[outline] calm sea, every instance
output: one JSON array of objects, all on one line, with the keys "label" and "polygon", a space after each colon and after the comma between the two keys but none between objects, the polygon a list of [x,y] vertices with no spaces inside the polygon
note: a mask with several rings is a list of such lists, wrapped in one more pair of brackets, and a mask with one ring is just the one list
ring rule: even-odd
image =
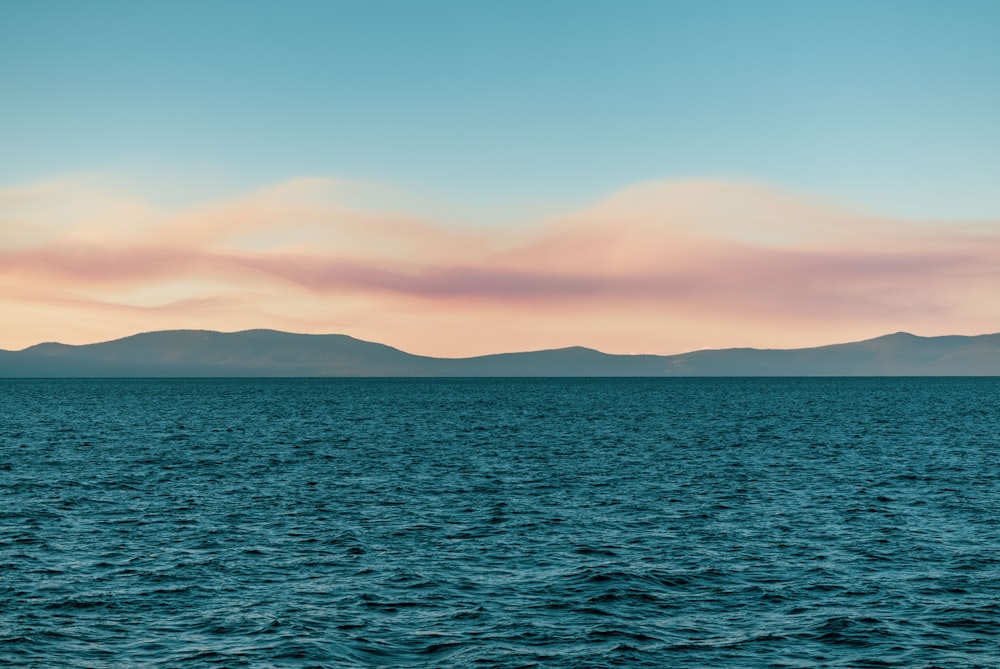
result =
[{"label": "calm sea", "polygon": [[893,379],[319,380],[0,380],[0,664],[22,667],[734,667],[1000,667],[1000,379]]}]

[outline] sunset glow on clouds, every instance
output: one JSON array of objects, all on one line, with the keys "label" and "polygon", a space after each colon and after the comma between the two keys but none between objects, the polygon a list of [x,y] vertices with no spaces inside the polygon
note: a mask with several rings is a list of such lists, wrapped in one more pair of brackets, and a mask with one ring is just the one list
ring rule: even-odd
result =
[{"label": "sunset glow on clouds", "polygon": [[796,347],[857,340],[902,330],[927,335],[1000,332],[1000,39],[1000,2],[671,2],[409,2],[303,1],[291,11],[281,3],[0,2],[0,350],[46,342],[87,343],[159,329],[271,329],[352,335],[418,353],[453,356],[580,345],[612,352],[672,353],[711,347]]},{"label": "sunset glow on clouds", "polygon": [[992,332],[1000,329],[1000,222],[911,222],[869,217],[762,186],[704,181],[649,182],[616,192],[591,206],[533,223],[487,226],[430,220],[413,214],[349,206],[351,184],[319,178],[293,180],[227,200],[176,208],[159,207],[92,177],[73,177],[0,190],[0,304],[5,322],[0,348],[15,349],[58,337],[66,343],[87,343],[156,329],[201,328],[229,331],[261,327],[312,333],[343,333],[427,355],[456,356],[578,345],[614,352],[678,352],[706,347],[752,346],[795,347],[860,339],[903,329],[924,335]]}]

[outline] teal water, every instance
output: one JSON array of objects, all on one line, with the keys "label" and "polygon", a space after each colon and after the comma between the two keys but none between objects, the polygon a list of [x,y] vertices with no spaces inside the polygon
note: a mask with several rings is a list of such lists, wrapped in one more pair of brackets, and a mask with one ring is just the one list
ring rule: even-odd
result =
[{"label": "teal water", "polygon": [[0,665],[23,667],[609,667],[998,667],[1000,656],[1000,379],[259,380],[0,380]]}]

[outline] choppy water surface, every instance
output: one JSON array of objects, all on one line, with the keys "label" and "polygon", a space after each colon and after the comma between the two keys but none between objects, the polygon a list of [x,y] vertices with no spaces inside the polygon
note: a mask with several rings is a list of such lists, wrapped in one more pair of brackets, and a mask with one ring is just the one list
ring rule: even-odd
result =
[{"label": "choppy water surface", "polygon": [[0,664],[30,667],[226,666],[284,667],[411,666],[438,667],[1000,667],[1000,379],[636,379],[628,380],[37,380],[0,382]]}]

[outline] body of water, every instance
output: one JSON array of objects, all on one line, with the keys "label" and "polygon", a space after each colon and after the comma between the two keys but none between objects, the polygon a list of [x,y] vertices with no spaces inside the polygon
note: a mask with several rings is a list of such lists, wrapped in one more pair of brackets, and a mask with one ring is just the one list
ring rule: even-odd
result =
[{"label": "body of water", "polygon": [[0,664],[23,667],[736,667],[1000,667],[1000,379],[154,380],[0,380]]}]

